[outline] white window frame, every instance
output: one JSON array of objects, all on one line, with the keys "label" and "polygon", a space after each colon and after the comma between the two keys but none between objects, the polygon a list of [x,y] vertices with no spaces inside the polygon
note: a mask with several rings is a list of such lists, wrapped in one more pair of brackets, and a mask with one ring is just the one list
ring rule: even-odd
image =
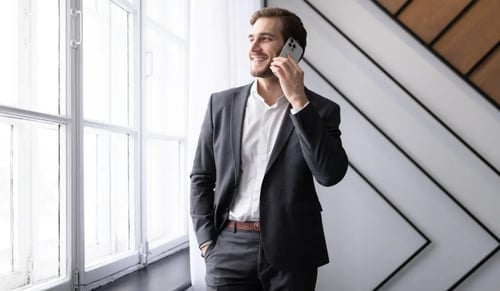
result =
[{"label": "white window frame", "polygon": [[[25,108],[23,104],[16,105],[0,105],[0,113],[1,117],[11,121],[14,125],[26,122],[36,124],[49,124],[52,126],[60,126],[64,128],[65,136],[65,140],[60,141],[69,145],[70,141],[69,133],[72,121],[67,115],[54,113],[45,113],[29,107]],[[61,276],[56,279],[31,285],[21,287],[22,290],[68,290],[72,287],[71,282],[71,265],[73,261],[70,255],[70,250],[71,234],[69,231],[69,221],[71,210],[69,206],[70,193],[69,186],[61,190],[61,194],[66,196],[61,201],[66,201],[66,205],[62,209],[67,213],[60,218],[67,219],[61,222],[60,227],[65,229],[66,238],[60,241],[61,247],[67,251],[61,254],[62,270]],[[30,204],[26,207],[20,206],[23,212],[19,215],[29,223],[16,222],[22,224],[21,234],[16,240],[21,240],[20,244],[21,252],[21,257],[28,254],[31,256],[38,250],[33,250],[31,238],[33,235],[33,221]],[[20,27],[23,37],[20,41],[26,41],[31,42],[33,34],[32,27],[33,16],[30,1],[19,1],[18,4],[25,11],[19,12],[24,14],[27,19],[22,19]],[[26,47],[20,46],[24,53],[20,53],[21,61],[20,74],[27,75],[30,79],[30,73],[21,73],[31,66],[31,59],[23,56],[31,55],[31,51],[26,52]],[[69,171],[69,152],[66,147],[62,152],[66,154],[66,164],[61,165],[61,169],[66,171],[64,180],[68,186],[70,178]],[[61,47],[61,55],[67,59],[68,56],[63,44],[67,39],[64,34],[62,37],[62,42],[57,45]],[[31,97],[29,90],[32,90],[30,84],[24,85],[18,84],[23,89],[22,96],[27,95]],[[31,194],[19,197],[20,204],[27,203],[31,204]],[[64,27],[60,27],[60,31],[68,30],[68,24],[64,17],[60,18],[61,23]],[[62,96],[68,96],[69,87],[63,82],[61,89],[65,90]],[[21,163],[27,163],[31,166],[31,158],[21,157]],[[60,72],[61,76],[65,76],[67,71],[65,66],[60,66]],[[60,5],[61,11],[65,11],[66,7],[66,2],[61,0]],[[28,170],[22,175],[32,175]],[[19,148],[21,152],[17,154],[22,155],[25,153]],[[25,79],[19,81],[22,82],[27,80]],[[23,239],[28,241],[21,242]],[[62,63],[67,66],[66,62]],[[22,275],[24,278],[27,274]]]},{"label": "white window frame", "polygon": [[[146,205],[146,189],[144,181],[146,174],[145,162],[147,157],[144,149],[148,135],[145,131],[145,111],[139,99],[144,93],[143,84],[145,80],[144,74],[147,57],[142,45],[143,28],[141,24],[142,17],[141,2],[146,0],[111,0],[134,14],[133,60],[134,72],[134,123],[133,128],[116,126],[92,121],[87,121],[83,119],[82,84],[83,73],[82,66],[82,4],[82,0],[59,0],[65,27],[60,29],[66,44],[63,54],[65,66],[60,73],[66,76],[64,88],[66,99],[62,104],[65,108],[65,114],[60,115],[44,113],[29,109],[25,109],[13,106],[0,105],[0,114],[8,118],[20,119],[55,124],[65,127],[66,181],[66,200],[66,220],[64,224],[66,231],[66,241],[62,243],[66,249],[65,267],[66,274],[55,280],[22,288],[22,290],[72,290],[89,290],[106,283],[189,246],[187,230],[185,235],[171,241],[148,245]],[[111,263],[98,266],[89,270],[85,270],[84,210],[83,167],[83,135],[86,125],[112,132],[127,133],[134,139],[134,148],[135,158],[134,165],[135,179],[134,184],[136,196],[135,207],[135,249],[131,251]],[[159,139],[180,142],[180,180],[181,194],[187,192],[187,132],[182,136],[163,136]],[[186,55],[186,66],[188,67],[189,38],[187,34],[185,43]],[[186,87],[186,95],[184,101],[186,105],[185,124],[187,124],[187,108],[189,91]],[[185,2],[187,15],[189,13],[189,1],[181,0]],[[188,69],[184,77],[188,80]],[[190,23],[188,17],[185,23]],[[188,195],[185,194],[186,204]],[[186,220],[188,215],[186,206]]]}]

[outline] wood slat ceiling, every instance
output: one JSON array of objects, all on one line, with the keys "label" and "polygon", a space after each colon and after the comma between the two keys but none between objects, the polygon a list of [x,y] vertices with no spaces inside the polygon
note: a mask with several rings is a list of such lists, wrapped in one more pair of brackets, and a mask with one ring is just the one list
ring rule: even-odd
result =
[{"label": "wood slat ceiling", "polygon": [[500,0],[455,0],[451,1],[417,0],[410,1],[398,0],[373,0],[382,7],[397,21],[416,36],[425,46],[436,54],[493,104],[500,109],[500,58],[499,54],[500,32]]}]

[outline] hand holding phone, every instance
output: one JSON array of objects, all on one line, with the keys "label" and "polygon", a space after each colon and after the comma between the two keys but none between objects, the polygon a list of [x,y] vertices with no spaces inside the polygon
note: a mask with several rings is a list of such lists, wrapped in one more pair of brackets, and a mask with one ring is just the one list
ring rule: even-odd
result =
[{"label": "hand holding phone", "polygon": [[288,55],[290,55],[294,61],[298,63],[303,53],[303,49],[300,45],[294,38],[290,37],[289,37],[287,41],[285,43],[281,51],[280,56],[281,57],[288,57]]},{"label": "hand holding phone", "polygon": [[271,64],[271,69],[273,73],[278,79],[283,93],[293,108],[302,108],[309,101],[304,90],[304,73],[298,64],[302,56],[304,51],[297,41],[291,37],[285,42],[279,57],[288,58],[289,55],[294,61],[294,64],[288,60],[278,60],[275,58]]}]

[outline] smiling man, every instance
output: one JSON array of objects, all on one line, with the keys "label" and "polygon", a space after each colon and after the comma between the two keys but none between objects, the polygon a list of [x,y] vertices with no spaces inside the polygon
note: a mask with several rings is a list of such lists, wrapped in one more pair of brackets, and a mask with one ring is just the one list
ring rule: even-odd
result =
[{"label": "smiling man", "polygon": [[195,231],[206,266],[206,282],[209,290],[314,290],[317,276],[317,268],[329,262],[321,216],[321,207],[314,185],[314,180],[325,186],[331,186],[339,182],[345,175],[348,161],[340,139],[340,109],[337,104],[304,87],[304,73],[298,64],[289,56],[279,57],[280,53],[287,39],[291,36],[304,50],[306,46],[306,31],[299,17],[288,10],[277,8],[264,8],[254,13],[250,21],[252,27],[249,37],[249,50],[250,70],[255,81],[248,85],[213,94],[210,99],[199,137],[191,175],[191,214]]}]

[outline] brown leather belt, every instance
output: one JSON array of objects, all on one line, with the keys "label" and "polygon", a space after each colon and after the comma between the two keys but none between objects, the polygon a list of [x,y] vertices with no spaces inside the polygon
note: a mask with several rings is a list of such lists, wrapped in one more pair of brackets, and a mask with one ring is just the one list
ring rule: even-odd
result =
[{"label": "brown leather belt", "polygon": [[227,228],[235,230],[240,230],[247,231],[260,232],[260,222],[258,221],[243,222],[237,221],[227,221],[225,228]]}]

